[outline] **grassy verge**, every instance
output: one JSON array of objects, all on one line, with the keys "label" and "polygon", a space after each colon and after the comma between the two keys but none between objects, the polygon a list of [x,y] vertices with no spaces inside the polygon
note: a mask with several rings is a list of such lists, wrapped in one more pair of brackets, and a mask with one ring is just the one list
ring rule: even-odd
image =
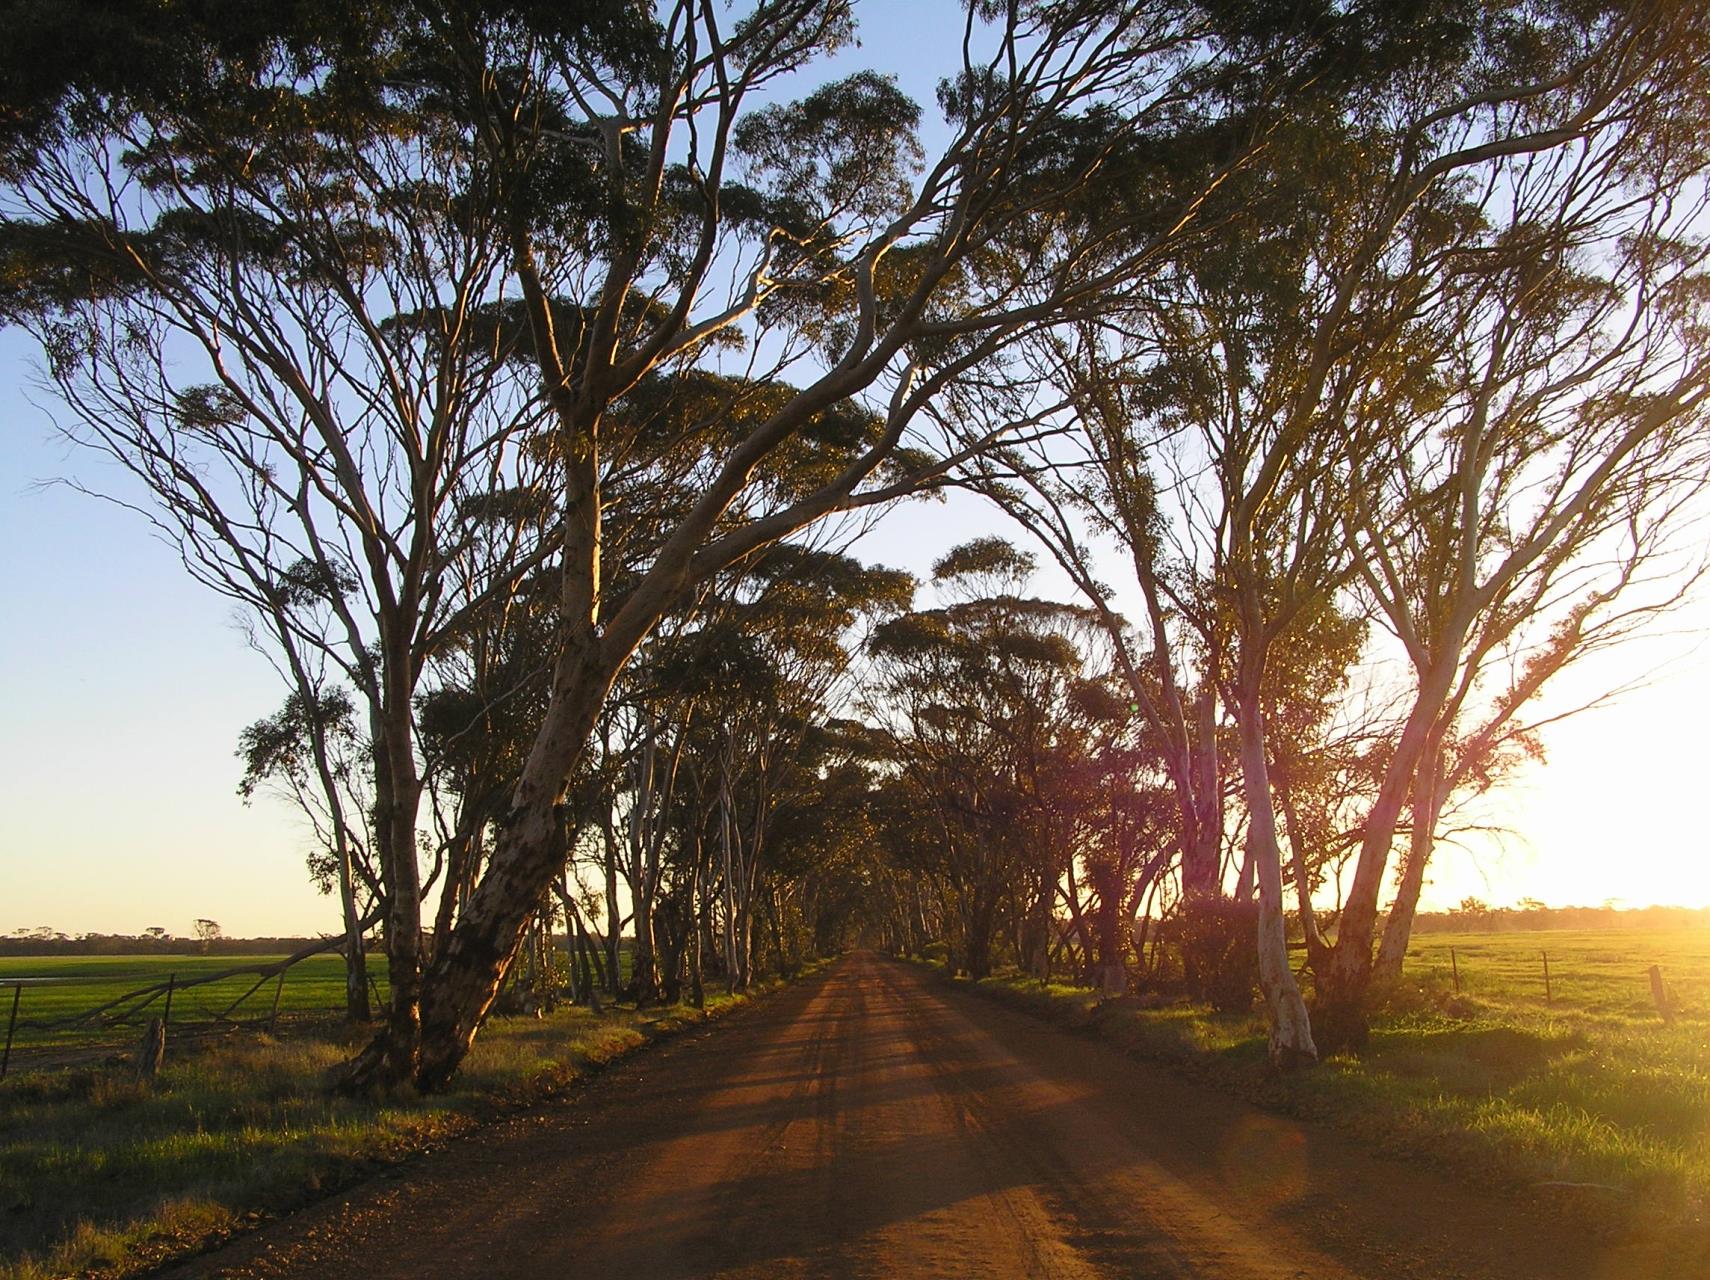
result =
[{"label": "grassy verge", "polygon": [[706,1013],[681,1007],[640,1011],[563,1009],[544,1019],[495,1019],[482,1033],[451,1090],[424,1099],[408,1091],[378,1101],[333,1097],[322,1084],[327,1072],[350,1054],[359,1037],[330,1028],[293,1033],[288,1039],[250,1038],[170,1058],[153,1087],[140,1086],[129,1065],[27,1074],[0,1085],[0,1278],[30,1280],[73,1274],[129,1276],[458,1134],[506,1110],[550,1097],[584,1074],[650,1041],[728,1010],[749,997],[709,996]]},{"label": "grassy verge", "polygon": [[[1676,1025],[1666,1026],[1648,999],[1642,962],[1663,953],[1683,979],[1676,993],[1704,991],[1699,960],[1710,964],[1710,938],[1700,931],[1689,937],[1633,941],[1616,934],[1430,937],[1421,958],[1375,1019],[1371,1044],[1364,1056],[1332,1057],[1314,1070],[1279,1079],[1266,1068],[1264,1019],[1256,1014],[1222,1015],[1188,1003],[1149,1008],[1138,998],[1102,1002],[1095,992],[1004,974],[964,986],[1101,1038],[1136,1056],[1175,1066],[1266,1108],[1334,1125],[1392,1153],[1430,1160],[1489,1184],[1527,1187],[1611,1229],[1640,1228],[1705,1243],[1710,1215],[1710,1007],[1686,995]],[[1544,1001],[1540,954],[1547,948],[1557,980],[1550,1003]],[[1446,948],[1455,943],[1466,991],[1455,993]]]}]

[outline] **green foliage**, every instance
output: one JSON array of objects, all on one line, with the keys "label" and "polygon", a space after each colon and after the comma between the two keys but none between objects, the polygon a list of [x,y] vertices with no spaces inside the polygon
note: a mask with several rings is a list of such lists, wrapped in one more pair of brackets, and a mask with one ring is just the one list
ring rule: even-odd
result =
[{"label": "green foliage", "polygon": [[910,178],[925,156],[915,136],[921,120],[920,108],[897,88],[893,77],[865,71],[813,91],[795,103],[764,107],[749,114],[734,132],[733,142],[754,176],[763,177],[785,207],[799,211],[794,221],[805,244],[834,232],[834,221],[850,217],[871,224],[899,213],[910,200]]},{"label": "green foliage", "polygon": [[982,977],[1001,953],[1021,953],[1041,973],[1049,966],[1058,886],[1066,875],[1084,873],[1091,923],[1076,919],[1086,963],[1117,963],[1141,865],[1168,839],[1153,793],[1153,761],[1134,736],[1134,725],[1104,663],[1098,617],[1089,609],[1021,595],[1034,558],[999,538],[983,538],[953,549],[934,565],[934,581],[953,603],[892,618],[875,628],[866,646],[874,664],[864,706],[876,729],[879,752],[895,771],[881,789],[878,822],[888,859],[916,900],[929,896],[941,909],[939,923],[960,967]]},{"label": "green foliage", "polygon": [[1219,1013],[1250,1012],[1257,990],[1257,904],[1221,899],[1182,903],[1174,922],[1176,942],[1182,959],[1185,985]]},{"label": "green foliage", "polygon": [[314,734],[351,743],[357,738],[355,707],[345,690],[334,688],[322,693],[314,706],[297,693],[290,694],[280,711],[245,728],[239,735],[239,755],[246,765],[238,793],[248,801],[262,784],[271,779],[300,785],[313,768],[311,743]]}]

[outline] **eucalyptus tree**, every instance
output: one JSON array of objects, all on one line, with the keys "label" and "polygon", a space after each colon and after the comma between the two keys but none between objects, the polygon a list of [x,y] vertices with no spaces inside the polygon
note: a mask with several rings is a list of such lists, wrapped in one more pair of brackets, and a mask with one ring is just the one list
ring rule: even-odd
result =
[{"label": "eucalyptus tree", "polygon": [[[1202,63],[1218,55],[1194,9],[1097,2],[975,7],[941,97],[948,141],[928,159],[915,140],[920,111],[882,77],[865,72],[782,102],[809,62],[853,39],[853,13],[841,0],[758,0],[736,15],[682,0],[669,5],[310,4],[242,14],[193,6],[103,16],[100,57],[18,66],[28,98],[8,121],[5,314],[42,338],[51,377],[91,441],[131,464],[192,556],[233,564],[242,592],[264,596],[281,566],[306,558],[355,592],[337,600],[336,661],[369,710],[393,984],[390,1024],[349,1073],[350,1085],[407,1078],[438,1086],[456,1069],[560,860],[558,808],[619,670],[689,588],[839,507],[885,500],[902,486],[873,481],[923,403],[1027,329],[1146,268],[1174,238],[1192,200],[1156,219],[1156,235],[1112,252],[1108,211],[1077,198],[1093,173],[1144,138],[1136,173],[1164,144]],[[533,484],[552,496],[550,532],[480,590],[503,595],[542,562],[556,566],[560,608],[546,708],[484,870],[420,979],[417,829],[423,780],[411,712],[425,662],[449,630],[447,570],[464,538],[458,511],[478,495]],[[720,339],[741,332],[752,383],[790,389],[776,409],[705,459],[687,511],[668,517],[657,555],[628,584],[606,578],[605,485],[619,468],[643,469],[664,442],[624,432],[613,407],[648,377],[715,360]],[[883,423],[855,459],[804,497],[761,510],[740,505],[760,461],[831,406],[873,391]],[[62,16],[25,5],[12,28],[15,54],[52,48]],[[514,446],[541,433],[560,438],[550,467]]]},{"label": "eucalyptus tree", "polygon": [[1365,820],[1360,851],[1332,953],[1319,968],[1326,1020],[1334,1018],[1339,1042],[1360,1043],[1381,889],[1405,813],[1409,846],[1375,966],[1385,976],[1399,972],[1442,805],[1459,786],[1488,777],[1494,752],[1524,734],[1529,705],[1563,667],[1622,638],[1678,598],[1703,567],[1692,550],[1694,519],[1710,479],[1705,427],[1710,394],[1710,243],[1702,234],[1709,155],[1700,139],[1679,136],[1679,121],[1639,115],[1593,135],[1575,148],[1506,165],[1484,192],[1480,232],[1455,245],[1439,268],[1448,281],[1434,304],[1441,341],[1426,364],[1434,394],[1405,416],[1386,414],[1379,465],[1349,512],[1361,587],[1407,661],[1411,698]]},{"label": "eucalyptus tree", "polygon": [[894,618],[876,629],[868,646],[873,665],[864,702],[897,785],[930,820],[931,841],[912,858],[940,884],[954,927],[951,939],[958,964],[977,977],[990,972],[1005,927],[1017,960],[1042,977],[1049,969],[1059,889],[1083,815],[1077,778],[1112,704],[1088,691],[1100,676],[1088,651],[1094,626],[1081,608],[1021,595],[1033,559],[999,539],[987,538],[952,549],[934,566],[934,579],[948,604]]},{"label": "eucalyptus tree", "polygon": [[[36,113],[4,153],[5,315],[41,340],[48,379],[68,407],[73,436],[120,462],[152,497],[151,515],[200,580],[246,605],[271,628],[302,695],[304,667],[318,660],[361,700],[370,749],[375,848],[385,903],[393,1038],[413,1043],[420,970],[419,808],[422,788],[413,706],[424,665],[461,609],[477,608],[545,553],[537,543],[459,600],[448,571],[472,531],[465,510],[482,496],[532,479],[512,445],[541,419],[536,383],[522,380],[485,316],[507,277],[508,231],[493,198],[496,168],[469,147],[464,122],[422,82],[397,78],[422,52],[387,12],[351,6],[327,15],[311,5],[263,15],[185,12],[134,27],[129,57],[72,66],[54,111]],[[30,11],[23,43],[58,18]],[[279,606],[308,593],[313,611]],[[142,66],[145,49],[168,64]]]},{"label": "eucalyptus tree", "polygon": [[[890,902],[881,881],[885,871],[879,852],[879,818],[875,803],[875,775],[866,748],[866,735],[834,721],[816,727],[804,760],[813,773],[777,806],[773,820],[773,874],[780,887],[780,968],[788,966],[802,953],[828,957],[856,943],[870,944],[882,931]],[[794,932],[797,954],[788,953]]]},{"label": "eucalyptus tree", "polygon": [[[1672,7],[1621,5],[1589,14],[1579,7],[1491,15],[1448,44],[1422,109],[1418,68],[1373,89],[1392,114],[1374,129],[1367,118],[1352,125],[1358,149],[1343,154],[1362,198],[1307,215],[1318,225],[1286,290],[1297,293],[1306,326],[1260,362],[1250,354],[1251,332],[1227,312],[1214,348],[1232,416],[1214,438],[1224,521],[1213,544],[1234,612],[1244,791],[1259,845],[1262,970],[1275,1021],[1274,1057],[1311,1054],[1299,1008],[1291,1013],[1280,917],[1281,884],[1261,690],[1268,649],[1304,617],[1335,618],[1340,590],[1360,569],[1327,513],[1357,507],[1386,459],[1383,444],[1433,395],[1433,344],[1454,335],[1432,304],[1460,270],[1479,271],[1510,228],[1530,220],[1529,195],[1574,210],[1590,185],[1631,192],[1640,151],[1663,144],[1672,154],[1659,165],[1680,172],[1680,129],[1702,116],[1701,35],[1696,21]],[[1335,960],[1315,967],[1321,1010],[1333,1048],[1350,1042],[1348,1013],[1363,996],[1370,914],[1395,827],[1388,816],[1409,788],[1408,757],[1429,735],[1429,712],[1410,718],[1366,820],[1360,866],[1339,923]],[[1697,393],[1661,374],[1629,388],[1645,400],[1659,393],[1665,403],[1615,410],[1622,427],[1601,437],[1616,453],[1603,464],[1591,463],[1569,445],[1559,495],[1586,494],[1662,419],[1673,420]],[[1520,560],[1561,542],[1571,515],[1565,510],[1523,539]],[[1642,268],[1609,313],[1641,299],[1652,283]],[[1489,382],[1477,361],[1454,372]],[[1270,407],[1252,391],[1274,389]],[[1535,38],[1517,46],[1516,25]],[[1481,235],[1495,212],[1497,233]],[[1548,493],[1553,481],[1529,471]]]},{"label": "eucalyptus tree", "polygon": [[365,930],[371,925],[370,910],[380,897],[380,878],[367,853],[372,841],[363,827],[366,741],[357,727],[354,704],[342,690],[312,684],[289,695],[280,710],[246,727],[239,736],[239,754],[245,763],[239,791],[247,803],[266,784],[277,789],[308,818],[317,845],[308,860],[312,879],[322,891],[338,893],[344,940],[346,1018],[367,1023],[372,1013],[366,965]]},{"label": "eucalyptus tree", "polygon": [[1067,819],[1065,872],[1059,890],[1073,934],[1081,946],[1083,978],[1109,995],[1121,995],[1128,986],[1128,954],[1136,939],[1134,925],[1161,879],[1174,864],[1179,845],[1174,798],[1146,721],[1133,713],[1117,676],[1080,684],[1072,694],[1086,736],[1073,749],[1058,753],[1060,803]]},{"label": "eucalyptus tree", "polygon": [[659,718],[678,727],[687,746],[685,803],[673,817],[680,892],[695,917],[717,906],[721,922],[720,966],[731,990],[746,988],[752,976],[757,910],[763,908],[781,947],[780,912],[809,870],[803,849],[830,846],[823,831],[780,849],[774,828],[802,833],[818,826],[804,815],[822,800],[821,766],[830,763],[824,725],[850,693],[850,649],[877,620],[908,607],[915,585],[907,574],[861,564],[846,554],[793,542],[764,549],[719,578],[699,602],[693,624],[651,650],[632,671],[645,682]]},{"label": "eucalyptus tree", "polygon": [[[585,177],[587,237],[559,237],[518,192],[511,262],[538,343],[541,381],[558,428],[573,441],[562,486],[563,637],[548,710],[491,862],[424,988],[419,1083],[440,1084],[461,1059],[508,961],[526,905],[552,872],[554,809],[618,672],[687,588],[836,509],[886,500],[903,488],[870,482],[920,408],[945,386],[994,359],[1014,336],[1152,263],[1192,205],[1161,221],[1151,242],[1111,255],[1104,212],[1077,199],[1092,173],[1148,129],[1165,130],[1205,34],[1191,13],[1112,4],[1038,5],[971,14],[962,60],[940,97],[951,135],[940,154],[916,168],[918,110],[881,77],[865,74],[813,91],[793,107],[754,104],[770,84],[849,38],[853,21],[846,4],[779,0],[758,5],[729,27],[710,9],[683,3],[654,16],[628,12],[609,29],[552,31],[553,40],[503,45],[515,74],[478,78],[463,101],[510,171],[556,177],[560,164]],[[601,490],[607,467],[621,465],[637,441],[601,437],[607,407],[652,370],[702,353],[711,338],[746,324],[760,385],[775,386],[811,352],[824,362],[704,474],[697,499],[632,589],[614,597],[602,577]],[[881,427],[862,454],[804,498],[731,518],[760,461],[820,413],[872,388],[882,388]],[[589,298],[585,323],[553,304],[558,294]],[[394,1038],[369,1059],[401,1062],[415,1047]],[[466,40],[464,56],[485,72],[491,49]],[[731,181],[740,164],[754,186]],[[529,110],[506,97],[518,85]],[[536,131],[541,117],[564,125]]]},{"label": "eucalyptus tree", "polygon": [[[1396,456],[1392,443],[1442,395],[1437,351],[1456,335],[1437,302],[1503,244],[1487,221],[1516,183],[1541,189],[1549,172],[1578,174],[1555,190],[1571,206],[1585,181],[1627,186],[1639,153],[1612,150],[1611,138],[1647,137],[1657,164],[1680,170],[1702,110],[1700,33],[1692,17],[1671,6],[1428,6],[1328,14],[1310,28],[1321,74],[1303,94],[1279,104],[1264,150],[1220,187],[1205,213],[1224,234],[1199,238],[1127,306],[1052,335],[1038,350],[1034,379],[1079,414],[1083,471],[1092,486],[1084,505],[1048,476],[1062,454],[1010,452],[980,476],[1046,538],[1094,606],[1107,594],[1085,546],[1085,517],[1129,552],[1142,599],[1156,592],[1171,609],[1149,608],[1151,649],[1164,651],[1168,611],[1195,633],[1183,659],[1218,680],[1238,728],[1241,791],[1260,896],[1260,972],[1272,1017],[1272,1058],[1284,1065],[1316,1057],[1307,1011],[1286,959],[1280,834],[1272,782],[1271,667],[1286,650],[1344,639],[1369,603],[1353,587],[1368,584],[1345,519]],[[1373,899],[1395,828],[1381,816],[1406,795],[1407,766],[1381,785],[1359,892]],[[1171,736],[1179,797],[1192,788],[1186,719],[1165,700],[1137,699]],[[1350,949],[1316,977],[1333,994],[1340,972],[1358,984],[1362,905],[1344,925]],[[1137,696],[1166,683],[1172,664],[1129,661]],[[1122,634],[1107,603],[1104,615],[1114,639]],[[1374,506],[1374,528],[1392,518]]]}]

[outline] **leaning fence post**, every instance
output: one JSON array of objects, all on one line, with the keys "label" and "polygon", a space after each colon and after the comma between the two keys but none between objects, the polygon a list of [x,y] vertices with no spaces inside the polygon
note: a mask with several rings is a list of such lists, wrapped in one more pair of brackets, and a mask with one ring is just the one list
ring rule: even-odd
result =
[{"label": "leaning fence post", "polygon": [[286,970],[281,970],[278,980],[269,1021],[269,1033],[271,1034],[275,1031],[282,989],[286,974]]},{"label": "leaning fence post", "polygon": [[1458,962],[1456,956],[1455,948],[1451,946],[1450,951],[1454,989],[1457,995],[1461,993],[1461,984],[1458,971]]},{"label": "leaning fence post", "polygon": [[1543,972],[1546,991],[1546,1004],[1552,1003],[1551,983],[1547,952],[1541,952],[1543,963]]},{"label": "leaning fence post", "polygon": [[14,986],[14,997],[9,1018],[4,1050],[0,1055],[0,1079],[4,1079],[9,1065],[9,1060],[21,996],[22,984],[17,982]]},{"label": "leaning fence post", "polygon": [[1675,1019],[1672,1001],[1668,997],[1667,988],[1662,975],[1660,965],[1654,963],[1648,970],[1653,999],[1660,1014],[1668,1025],[1674,1025]]},{"label": "leaning fence post", "polygon": [[164,1008],[161,1019],[163,1033],[169,1024],[176,977],[175,973],[169,975],[168,983],[165,998]]}]

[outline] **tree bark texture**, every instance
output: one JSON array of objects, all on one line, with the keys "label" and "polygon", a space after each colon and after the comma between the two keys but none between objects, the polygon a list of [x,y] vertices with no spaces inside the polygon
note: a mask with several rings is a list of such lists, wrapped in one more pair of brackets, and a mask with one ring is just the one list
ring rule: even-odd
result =
[{"label": "tree bark texture", "polygon": [[438,949],[421,990],[421,1048],[415,1083],[425,1091],[444,1087],[461,1062],[513,959],[527,918],[562,868],[564,845],[559,807],[566,782],[591,736],[615,674],[615,666],[595,662],[596,654],[565,654],[555,675],[553,700],[546,721],[525,766],[509,812],[500,825],[490,865],[467,902],[449,939]]},{"label": "tree bark texture", "polygon": [[1259,890],[1258,951],[1260,982],[1270,1016],[1269,1056],[1274,1067],[1283,1071],[1314,1063],[1318,1057],[1308,1013],[1289,963],[1283,905],[1282,873],[1273,802],[1269,784],[1263,712],[1256,673],[1244,682],[1240,711],[1240,745],[1244,792],[1249,812],[1249,845]]},{"label": "tree bark texture", "polygon": [[1398,979],[1402,971],[1427,867],[1434,844],[1436,826],[1442,803],[1442,749],[1439,741],[1432,744],[1423,755],[1415,780],[1412,804],[1412,827],[1409,852],[1397,893],[1386,921],[1373,972],[1374,981],[1389,982]]}]

